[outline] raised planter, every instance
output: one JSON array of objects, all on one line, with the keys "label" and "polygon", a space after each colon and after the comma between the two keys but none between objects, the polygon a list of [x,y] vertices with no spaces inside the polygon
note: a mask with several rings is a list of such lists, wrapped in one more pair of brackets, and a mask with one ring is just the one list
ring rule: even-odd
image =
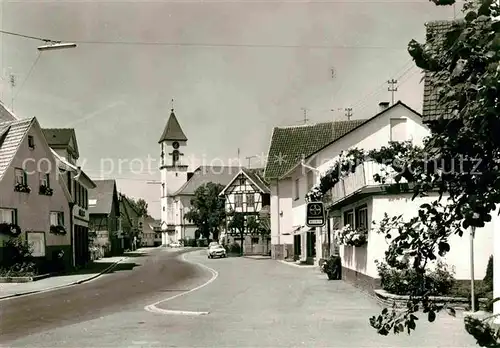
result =
[{"label": "raised planter", "polygon": [[[406,308],[409,300],[411,296],[397,295],[391,294],[384,290],[380,289],[375,289],[374,292],[376,296],[378,302],[383,306],[388,307],[392,307],[394,303],[397,308]],[[438,304],[446,304],[453,308],[457,310],[466,310],[470,307],[470,302],[468,298],[462,297],[434,296],[430,296],[429,299],[434,302]],[[489,299],[483,298],[479,298],[480,309],[485,307]]]},{"label": "raised planter", "polygon": [[50,273],[46,274],[33,276],[17,277],[0,277],[0,283],[26,283],[36,281],[50,277],[54,275],[54,273]]}]

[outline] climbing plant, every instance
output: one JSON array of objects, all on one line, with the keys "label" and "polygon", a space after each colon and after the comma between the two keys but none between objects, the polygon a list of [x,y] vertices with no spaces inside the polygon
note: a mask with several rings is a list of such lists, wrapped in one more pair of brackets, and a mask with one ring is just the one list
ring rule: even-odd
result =
[{"label": "climbing plant", "polygon": [[[436,121],[428,124],[431,134],[420,147],[407,143],[392,143],[378,150],[367,151],[352,149],[342,155],[307,196],[308,200],[321,199],[341,178],[354,171],[358,165],[370,160],[379,163],[389,170],[374,176],[376,181],[384,184],[389,176],[397,182],[404,178],[411,188],[414,198],[427,195],[434,190],[439,193],[439,197],[430,203],[421,205],[416,216],[405,222],[401,216],[387,217],[377,223],[376,230],[392,241],[385,255],[388,266],[400,269],[404,268],[403,256],[410,256],[417,273],[423,275],[428,262],[445,255],[450,250],[449,237],[453,235],[462,236],[463,230],[471,226],[484,227],[496,212],[500,199],[500,138],[498,134],[500,127],[500,11],[498,3],[492,0],[466,1],[463,9],[464,20],[454,22],[444,39],[430,30],[423,45],[412,39],[408,46],[409,53],[418,67],[432,74],[438,93],[437,100],[442,116]],[[456,314],[453,309],[434,303],[425,295],[411,298],[406,309],[400,310],[384,308],[380,315],[370,318],[370,324],[381,335],[404,332],[410,333],[415,329],[419,310],[423,310],[429,321],[434,321],[437,312],[445,310],[452,315]],[[466,317],[464,326],[481,347],[499,347],[500,336],[490,325],[488,321]],[[439,6],[455,4],[455,0],[430,0]]]}]

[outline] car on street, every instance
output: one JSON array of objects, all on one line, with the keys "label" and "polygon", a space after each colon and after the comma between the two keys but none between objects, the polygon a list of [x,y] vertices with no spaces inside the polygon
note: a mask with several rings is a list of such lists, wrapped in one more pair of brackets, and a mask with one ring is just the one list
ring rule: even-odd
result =
[{"label": "car on street", "polygon": [[181,246],[182,245],[178,242],[173,242],[175,243],[171,243],[170,246],[170,247],[175,248],[180,248]]},{"label": "car on street", "polygon": [[217,243],[215,244],[210,243],[212,244],[210,246],[209,244],[208,253],[208,258],[215,258],[215,257],[219,258],[223,258],[227,257],[227,254],[225,248],[221,245]]}]

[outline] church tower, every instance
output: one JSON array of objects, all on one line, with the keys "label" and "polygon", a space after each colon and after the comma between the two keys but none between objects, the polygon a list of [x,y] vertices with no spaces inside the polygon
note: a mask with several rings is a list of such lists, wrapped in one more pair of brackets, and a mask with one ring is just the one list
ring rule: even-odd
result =
[{"label": "church tower", "polygon": [[161,186],[161,218],[162,240],[162,246],[172,242],[177,242],[175,227],[175,203],[172,195],[186,182],[187,178],[188,165],[183,159],[184,153],[184,149],[187,144],[187,138],[183,132],[172,107],[168,121],[159,141],[161,149],[160,158]]}]

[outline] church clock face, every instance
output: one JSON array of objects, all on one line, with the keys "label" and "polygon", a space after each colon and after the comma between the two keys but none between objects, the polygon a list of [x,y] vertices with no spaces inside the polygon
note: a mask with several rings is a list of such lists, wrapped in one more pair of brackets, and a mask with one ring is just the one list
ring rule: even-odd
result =
[{"label": "church clock face", "polygon": [[174,149],[178,149],[179,147],[179,143],[176,141],[174,141],[172,145]]}]

